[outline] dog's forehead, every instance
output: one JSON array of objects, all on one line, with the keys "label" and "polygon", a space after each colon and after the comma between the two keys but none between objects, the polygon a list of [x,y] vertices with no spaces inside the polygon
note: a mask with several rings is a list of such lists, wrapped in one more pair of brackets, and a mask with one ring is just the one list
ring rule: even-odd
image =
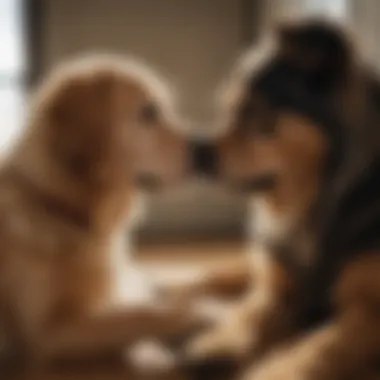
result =
[{"label": "dog's forehead", "polygon": [[241,61],[225,93],[229,95],[224,100],[219,122],[221,133],[233,129],[249,107],[251,114],[257,110],[263,113],[262,105],[265,105],[265,111],[275,115],[288,114],[295,114],[303,117],[324,133],[335,143],[341,133],[342,124],[339,115],[336,111],[334,99],[330,95],[320,94],[310,90],[305,86],[303,74],[299,72],[282,60],[275,48],[271,47],[251,53]]},{"label": "dog's forehead", "polygon": [[129,58],[113,56],[97,56],[88,56],[61,63],[58,67],[56,67],[37,92],[37,103],[47,98],[60,97],[63,92],[68,91],[73,94],[73,89],[80,89],[83,94],[92,92],[93,87],[103,82],[105,90],[110,83],[110,89],[114,83],[118,88],[122,87],[129,92],[129,95],[139,99],[154,102],[161,107],[169,110],[174,108],[174,98],[173,93],[167,81],[152,69],[144,64]]},{"label": "dog's forehead", "polygon": [[177,96],[176,95],[173,88],[167,79],[163,78],[160,74],[156,72],[149,67],[139,62],[130,61],[124,65],[122,73],[127,82],[131,83],[142,93],[143,97],[146,101],[155,103],[163,111],[169,113],[167,114],[175,113]]}]

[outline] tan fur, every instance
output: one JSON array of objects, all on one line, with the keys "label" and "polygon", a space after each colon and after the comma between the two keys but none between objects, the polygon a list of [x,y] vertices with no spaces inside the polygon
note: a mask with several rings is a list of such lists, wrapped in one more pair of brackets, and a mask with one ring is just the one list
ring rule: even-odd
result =
[{"label": "tan fur", "polygon": [[[358,63],[343,32],[333,26],[307,20],[290,26],[280,35],[273,51],[266,52],[268,66],[262,56],[257,62],[250,60],[232,80],[223,110],[224,123],[222,132],[214,141],[219,157],[217,171],[221,182],[234,185],[247,182],[269,173],[276,180],[267,188],[245,190],[252,213],[252,245],[251,262],[252,286],[233,311],[216,326],[188,344],[189,362],[198,369],[214,360],[219,366],[229,358],[238,363],[242,372],[250,368],[242,378],[249,380],[343,380],[370,377],[380,351],[379,316],[379,252],[350,252],[350,242],[345,246],[346,230],[359,235],[357,245],[376,245],[378,198],[374,195],[368,199],[350,199],[348,195],[365,198],[369,187],[378,179],[378,101],[379,87],[378,78]],[[345,227],[346,220],[333,218],[335,235],[327,237],[328,244],[337,242],[338,249],[318,253],[320,236],[314,225],[314,206],[316,201],[328,201],[328,210],[320,207],[325,216],[336,211],[334,201],[345,199],[349,198],[339,211],[348,219],[350,229]],[[306,332],[297,314],[304,305],[310,290],[310,305],[318,285],[328,293],[321,296],[323,307],[333,304],[333,308]],[[336,130],[351,137],[346,158],[338,148],[332,153],[339,153],[345,166],[336,171],[327,195],[320,186],[329,184],[325,170],[333,161],[328,154]],[[323,281],[324,270],[318,267],[320,254],[328,276],[329,264],[333,275],[331,286]],[[360,170],[368,170],[370,179],[361,183]],[[357,206],[358,210],[349,209],[356,200],[365,201]],[[314,120],[326,120],[323,126]],[[313,277],[314,268],[318,273],[317,279]]]},{"label": "tan fur", "polygon": [[[222,156],[221,169],[227,177],[243,178],[273,170],[278,174],[278,182],[273,189],[254,196],[251,202],[254,213],[253,230],[256,240],[250,253],[252,265],[251,272],[253,285],[233,315],[227,317],[212,331],[208,332],[191,343],[188,349],[190,357],[197,358],[229,355],[241,361],[253,350],[259,354],[275,340],[282,340],[292,328],[290,320],[292,311],[289,292],[284,290],[289,288],[288,282],[292,282],[291,277],[271,256],[266,247],[266,240],[274,240],[280,242],[290,234],[304,222],[303,217],[306,211],[315,198],[321,169],[321,159],[326,151],[327,141],[317,128],[307,119],[293,115],[283,115],[277,120],[278,132],[272,137],[257,138],[254,133],[249,137],[242,138],[237,131],[232,131],[220,142],[220,151]],[[300,254],[299,261],[306,265],[311,261],[313,252],[306,232],[297,238]]]},{"label": "tan fur", "polygon": [[165,284],[161,285],[169,296],[182,302],[196,301],[200,297],[205,297],[209,296],[218,298],[222,300],[230,300],[239,297],[252,287],[252,273],[249,266],[245,260],[240,260],[236,263],[235,261],[213,266],[212,271],[202,274],[197,274],[196,278],[192,278],[180,286],[171,284],[165,289]]},{"label": "tan fur", "polygon": [[[6,331],[6,342],[9,350],[24,355],[34,363],[67,357],[114,352],[141,338],[175,334],[192,325],[195,320],[185,309],[163,304],[134,305],[125,297],[124,276],[128,276],[128,262],[122,243],[126,221],[131,216],[137,190],[135,179],[139,173],[153,173],[166,185],[179,181],[185,173],[187,164],[184,138],[180,135],[180,127],[161,81],[147,69],[114,57],[90,58],[64,65],[53,73],[37,94],[29,118],[27,128],[0,171],[0,302],[2,330]],[[144,120],[141,109],[151,102],[159,109],[157,119]]]},{"label": "tan fur", "polygon": [[293,280],[280,265],[270,259],[267,253],[258,248],[252,254],[251,276],[253,280],[250,288],[242,300],[238,302],[236,308],[229,314],[222,318],[221,323],[192,342],[187,349],[188,354],[194,361],[201,358],[226,357],[232,357],[239,361],[245,360],[251,352],[251,348],[254,344],[256,356],[261,354],[267,346],[273,344],[274,341],[280,341],[286,337],[292,329],[291,320],[294,286]]},{"label": "tan fur", "polygon": [[379,256],[369,253],[360,259],[349,264],[343,271],[337,283],[334,302],[337,309],[336,317],[328,324],[277,350],[271,355],[258,364],[255,364],[245,377],[247,379],[273,380],[281,378],[288,378],[308,380],[327,379],[361,379],[364,373],[371,367],[378,357],[380,346],[380,333],[378,329],[379,322],[380,288],[379,275],[380,265]]}]

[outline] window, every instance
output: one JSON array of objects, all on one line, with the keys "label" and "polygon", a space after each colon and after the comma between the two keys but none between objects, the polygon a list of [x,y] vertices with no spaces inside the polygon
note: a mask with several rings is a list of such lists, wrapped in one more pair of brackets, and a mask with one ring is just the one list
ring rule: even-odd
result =
[{"label": "window", "polygon": [[347,0],[306,0],[306,5],[308,12],[312,13],[321,14],[326,14],[338,18],[344,18],[346,14],[347,8]]},{"label": "window", "polygon": [[17,134],[21,127],[23,115],[23,92],[22,79],[25,66],[25,61],[23,53],[22,32],[22,21],[21,0],[0,0],[0,46],[3,48],[0,56],[0,118],[1,122],[0,131],[0,153],[3,153]]}]

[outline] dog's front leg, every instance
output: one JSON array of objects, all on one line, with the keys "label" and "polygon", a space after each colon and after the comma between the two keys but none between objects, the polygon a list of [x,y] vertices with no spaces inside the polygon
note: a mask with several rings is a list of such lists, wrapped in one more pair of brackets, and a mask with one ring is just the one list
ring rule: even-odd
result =
[{"label": "dog's front leg", "polygon": [[67,322],[49,330],[39,341],[36,355],[39,361],[46,362],[63,359],[70,359],[85,358],[121,351],[129,345],[142,339],[157,338],[167,339],[200,327],[204,322],[202,317],[191,313],[189,310],[180,309],[157,308],[150,306],[131,308],[121,308],[117,310],[107,311]]},{"label": "dog's front leg", "polygon": [[322,327],[306,336],[299,342],[287,348],[282,349],[267,360],[263,361],[258,368],[253,368],[244,379],[251,380],[280,380],[284,379],[301,380],[321,380],[362,379],[364,373],[368,373],[375,364],[380,352],[380,316],[379,312],[380,300],[380,258],[373,255],[355,261],[347,266],[338,280],[334,299],[336,308],[336,314],[334,322]]},{"label": "dog's front leg", "polygon": [[361,379],[361,374],[367,371],[371,361],[376,355],[376,348],[379,342],[379,334],[374,332],[380,322],[364,311],[358,311],[324,327],[317,331],[303,338],[300,342],[280,350],[253,367],[243,378],[247,380],[280,380],[284,379],[299,380],[326,380]]},{"label": "dog's front leg", "polygon": [[215,298],[222,301],[228,299],[235,298],[245,293],[252,282],[251,274],[246,260],[241,260],[228,263],[224,263],[215,267],[207,268],[203,270],[196,271],[192,276],[190,276],[180,283],[169,283],[164,281],[160,284],[162,289],[169,299],[180,302],[189,302],[203,298]]},{"label": "dog's front leg", "polygon": [[282,339],[290,333],[292,320],[292,307],[293,281],[286,269],[268,254],[263,252],[263,255],[257,256],[254,269],[255,281],[254,287],[240,303],[231,309],[230,313],[225,314],[221,321],[208,331],[192,340],[185,349],[185,365],[190,366],[189,370],[203,370],[208,367],[220,367],[221,362],[235,365],[242,362],[253,354],[259,355],[275,342]]}]

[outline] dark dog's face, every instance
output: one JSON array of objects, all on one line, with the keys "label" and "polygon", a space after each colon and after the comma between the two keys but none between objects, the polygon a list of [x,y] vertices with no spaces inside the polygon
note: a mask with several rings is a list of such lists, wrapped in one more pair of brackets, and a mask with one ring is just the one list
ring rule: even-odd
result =
[{"label": "dark dog's face", "polygon": [[337,98],[348,69],[348,47],[345,40],[335,28],[320,22],[308,22],[283,28],[278,34],[276,44],[273,48],[255,68],[250,63],[250,70],[239,78],[233,78],[227,91],[228,97],[224,107],[224,130],[221,137],[209,144],[198,149],[198,158],[196,165],[200,171],[210,175],[247,195],[261,205],[260,210],[265,209],[265,214],[269,224],[285,233],[301,220],[317,196],[326,168],[327,161],[331,146],[330,135],[335,134],[339,128],[338,105]]}]

